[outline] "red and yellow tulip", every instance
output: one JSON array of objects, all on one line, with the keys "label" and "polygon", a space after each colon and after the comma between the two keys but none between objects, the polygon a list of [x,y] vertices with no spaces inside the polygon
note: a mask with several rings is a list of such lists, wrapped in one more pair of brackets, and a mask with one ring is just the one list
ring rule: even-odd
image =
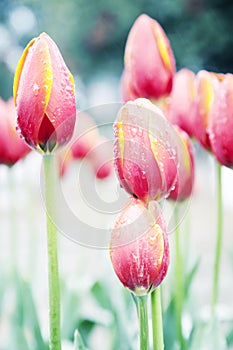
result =
[{"label": "red and yellow tulip", "polygon": [[131,290],[136,296],[145,295],[154,290],[162,281],[166,275],[169,263],[169,248],[165,225],[157,202],[151,202],[148,207],[141,201],[132,197],[120,214],[114,225],[111,233],[110,250],[110,255],[113,267],[117,276],[124,286]]},{"label": "red and yellow tulip", "polygon": [[157,99],[171,93],[173,77],[175,73],[175,59],[168,39],[164,31],[158,22],[145,14],[141,14],[137,19],[130,30],[126,44],[124,57],[125,71],[123,77],[122,84],[123,98],[126,100],[138,97],[142,97],[150,99]]},{"label": "red and yellow tulip", "polygon": [[42,33],[40,36],[30,41],[23,53],[16,70],[14,81],[14,97],[18,118],[17,122],[22,136],[29,145],[43,153],[51,152],[68,141],[69,141],[73,133],[76,117],[76,112],[74,82],[73,78],[64,61],[58,48],[52,39],[46,33]]},{"label": "red and yellow tulip", "polygon": [[148,100],[144,99],[136,99],[138,100],[128,102],[120,109],[114,125],[115,141],[114,149],[115,157],[115,167],[121,186],[130,194],[145,201],[156,200],[168,194],[174,184],[177,174],[177,149],[176,138],[174,135],[174,130],[164,117],[160,110]]}]

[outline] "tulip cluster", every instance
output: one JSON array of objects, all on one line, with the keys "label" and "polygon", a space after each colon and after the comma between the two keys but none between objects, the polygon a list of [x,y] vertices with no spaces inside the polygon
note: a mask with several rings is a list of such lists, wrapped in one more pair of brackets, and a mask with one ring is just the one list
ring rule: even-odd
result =
[{"label": "tulip cluster", "polygon": [[17,125],[16,121],[17,117],[14,105],[14,102],[12,98],[5,102],[0,97],[0,164],[4,164],[10,166],[14,165],[17,161],[26,156],[26,154],[30,152],[30,148],[26,144],[21,138],[17,130]]},{"label": "tulip cluster", "polygon": [[[128,288],[137,296],[144,296],[151,292],[152,304],[152,320],[154,348],[164,348],[161,313],[153,307],[160,304],[160,293],[158,287],[166,275],[169,263],[169,248],[165,225],[157,201],[164,197],[175,201],[186,199],[192,193],[194,178],[194,158],[192,145],[187,133],[177,126],[174,129],[164,116],[162,111],[167,115],[169,108],[168,97],[172,90],[175,73],[175,60],[168,40],[161,26],[154,20],[146,15],[141,15],[135,22],[129,34],[125,49],[124,69],[121,84],[122,93],[124,101],[128,101],[120,110],[114,124],[115,144],[114,160],[116,172],[121,185],[132,197],[116,221],[111,234],[110,254],[113,267],[118,277],[124,286]],[[141,349],[150,348],[144,332],[147,327],[141,323],[142,316],[139,311]],[[177,313],[177,320],[181,325],[181,314]],[[186,106],[181,106],[181,112],[186,110]]]},{"label": "tulip cluster", "polygon": [[[147,99],[137,99],[127,102],[119,111],[114,125],[115,141],[114,158],[116,172],[121,185],[135,200],[131,199],[129,203],[116,222],[112,232],[111,245],[111,255],[113,266],[122,283],[136,293],[143,290],[145,294],[154,289],[162,280],[166,274],[169,256],[168,243],[166,239],[166,229],[158,209],[154,213],[154,224],[147,220],[147,228],[143,230],[143,225],[138,221],[147,211],[147,216],[153,216],[153,211],[150,210],[151,203],[164,197],[169,197],[174,200],[182,200],[191,194],[193,183],[193,150],[187,134],[179,129],[174,129],[169,123],[158,108]],[[158,229],[161,233],[151,249],[145,248],[150,246],[150,239],[153,231],[157,238]],[[164,266],[162,260],[167,261]],[[163,254],[160,247],[164,249]],[[140,228],[138,233],[137,226]]]}]

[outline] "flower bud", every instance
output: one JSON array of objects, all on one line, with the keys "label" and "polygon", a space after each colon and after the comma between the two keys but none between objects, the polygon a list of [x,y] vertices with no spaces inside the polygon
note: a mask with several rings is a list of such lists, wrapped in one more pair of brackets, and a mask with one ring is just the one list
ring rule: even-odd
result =
[{"label": "flower bud", "polygon": [[144,99],[136,99],[138,100],[128,102],[122,107],[118,113],[117,118],[114,124],[114,132],[115,136],[114,151],[115,155],[114,159],[116,172],[118,176],[121,186],[129,193],[145,201],[153,200],[168,195],[175,181],[177,174],[176,138],[174,135],[174,131],[159,109],[148,100]]},{"label": "flower bud", "polygon": [[131,198],[119,216],[115,223],[111,233],[110,252],[111,261],[116,274],[123,285],[132,291],[136,295],[145,295],[154,290],[162,281],[166,275],[169,263],[169,248],[165,225],[157,202],[151,202],[148,208],[143,202],[135,198]]},{"label": "flower bud", "polygon": [[30,42],[25,49],[17,67],[14,80],[14,97],[18,118],[17,122],[22,136],[29,145],[43,153],[50,152],[69,141],[73,133],[76,116],[76,111],[73,78],[65,64],[58,48],[51,38],[47,34],[43,33],[41,35]]},{"label": "flower bud", "polygon": [[169,195],[168,199],[177,200],[183,200],[187,198],[191,195],[193,189],[194,179],[194,149],[190,139],[186,132],[181,129],[177,126],[178,127],[174,127],[176,131],[177,135],[178,155],[178,165],[179,163],[176,181],[174,185],[174,189],[172,189]]},{"label": "flower bud", "polygon": [[[172,88],[172,82],[175,71],[175,60],[167,37],[164,31],[158,22],[147,15],[142,14],[136,20],[131,29],[126,43],[124,60],[126,73],[125,82],[123,81],[128,87],[123,87],[123,91],[125,90],[132,91],[135,97],[144,97],[150,99],[157,99],[165,95],[169,94]],[[123,94],[127,100],[127,94]]]},{"label": "flower bud", "polygon": [[210,118],[208,131],[212,150],[217,159],[221,164],[231,168],[233,167],[233,138],[232,134],[233,126],[233,74],[226,74],[222,82],[220,82],[216,91],[210,114]]},{"label": "flower bud", "polygon": [[13,97],[6,102],[4,102],[0,97],[0,164],[4,164],[10,166],[14,165],[17,161],[24,157],[26,154],[30,152],[30,149],[25,142],[21,139],[19,134],[16,129],[16,121],[17,117],[14,104]]},{"label": "flower bud", "polygon": [[173,86],[171,94],[167,113],[165,113],[168,119],[172,124],[177,125],[182,129],[187,132],[190,137],[192,137],[194,133],[195,123],[195,114],[196,92],[196,85],[195,74],[191,71],[185,68],[176,73],[173,82]]}]

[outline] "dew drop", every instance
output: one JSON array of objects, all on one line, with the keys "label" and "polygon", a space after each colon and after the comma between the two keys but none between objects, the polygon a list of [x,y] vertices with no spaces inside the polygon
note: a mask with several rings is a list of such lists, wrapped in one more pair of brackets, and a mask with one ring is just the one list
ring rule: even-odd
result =
[{"label": "dew drop", "polygon": [[35,96],[37,96],[39,91],[39,87],[37,83],[34,83],[33,88],[33,92]]},{"label": "dew drop", "polygon": [[129,130],[131,130],[131,134],[133,137],[137,135],[138,129],[137,127],[133,127]]},{"label": "dew drop", "polygon": [[142,128],[138,128],[138,135],[140,138],[143,134],[143,129]]}]

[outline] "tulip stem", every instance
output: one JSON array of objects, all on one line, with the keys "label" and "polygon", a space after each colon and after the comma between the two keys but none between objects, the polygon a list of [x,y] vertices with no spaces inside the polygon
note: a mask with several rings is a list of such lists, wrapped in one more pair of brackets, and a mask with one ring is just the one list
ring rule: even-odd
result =
[{"label": "tulip stem", "polygon": [[222,176],[221,171],[222,167],[218,162],[217,164],[217,201],[218,205],[217,210],[217,233],[215,251],[215,256],[214,267],[213,280],[212,299],[211,303],[212,311],[213,314],[215,311],[216,305],[218,298],[218,294],[219,276],[220,264],[222,249],[222,243],[223,237],[222,233],[223,223],[223,212],[222,191]]},{"label": "tulip stem", "polygon": [[146,296],[142,296],[138,297],[138,310],[139,316],[140,334],[140,350],[149,350],[149,336],[148,317],[147,298],[147,294]]},{"label": "tulip stem", "polygon": [[183,265],[180,243],[179,217],[178,207],[176,203],[176,206],[174,210],[175,220],[175,278],[176,282],[175,293],[175,310],[176,322],[177,334],[179,341],[181,350],[185,350],[186,348],[186,343],[183,335],[182,324],[182,315],[184,295],[183,276],[183,272],[182,263]]},{"label": "tulip stem", "polygon": [[163,328],[162,314],[161,299],[161,295],[160,286],[158,286],[151,294],[151,300],[152,320],[153,341],[153,350],[162,350],[164,349]]},{"label": "tulip stem", "polygon": [[53,155],[46,155],[43,157],[44,161],[45,189],[46,210],[47,230],[47,238],[48,260],[48,271],[49,293],[49,308],[50,342],[50,350],[61,350],[60,325],[60,296],[59,275],[58,268],[57,245],[57,232],[56,227],[54,223],[55,207],[55,193],[56,175],[55,159]]}]

